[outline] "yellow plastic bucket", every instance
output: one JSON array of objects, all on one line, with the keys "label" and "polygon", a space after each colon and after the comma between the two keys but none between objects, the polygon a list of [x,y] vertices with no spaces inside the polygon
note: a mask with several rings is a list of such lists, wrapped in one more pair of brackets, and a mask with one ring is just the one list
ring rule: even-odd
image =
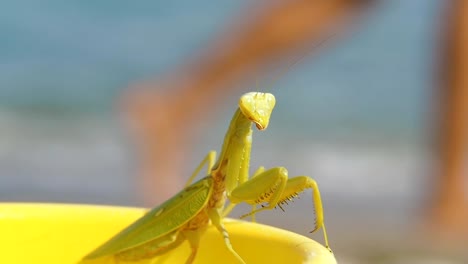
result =
[{"label": "yellow plastic bucket", "polygon": [[[11,264],[26,264],[36,263],[59,264],[76,263],[85,255],[144,214],[146,210],[141,208],[58,204],[33,204],[0,203],[0,263]],[[306,237],[290,232],[264,225],[236,220],[226,219],[226,228],[230,234],[233,247],[247,263],[300,263],[331,264],[336,263],[334,256],[322,245]],[[202,239],[200,249],[194,263],[237,263],[235,258],[226,249],[221,236],[215,228],[209,227]],[[187,242],[163,256],[151,260],[131,263],[184,263],[190,252]],[[104,259],[92,263],[115,263],[110,259]]]}]

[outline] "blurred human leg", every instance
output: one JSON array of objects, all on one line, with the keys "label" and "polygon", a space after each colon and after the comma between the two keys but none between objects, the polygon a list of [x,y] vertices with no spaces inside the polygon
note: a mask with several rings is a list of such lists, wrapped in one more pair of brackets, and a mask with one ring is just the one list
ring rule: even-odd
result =
[{"label": "blurred human leg", "polygon": [[440,85],[441,109],[439,143],[439,155],[441,162],[440,170],[437,175],[434,190],[434,199],[431,208],[430,219],[432,226],[443,232],[447,232],[459,236],[463,233],[468,234],[468,139],[468,1],[462,0],[451,0],[443,21],[446,21],[443,39],[443,45],[442,62],[439,66],[441,80]]}]

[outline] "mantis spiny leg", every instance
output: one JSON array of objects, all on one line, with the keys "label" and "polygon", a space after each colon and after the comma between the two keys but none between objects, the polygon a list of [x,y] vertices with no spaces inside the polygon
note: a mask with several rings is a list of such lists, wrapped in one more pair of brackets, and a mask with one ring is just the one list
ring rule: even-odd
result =
[{"label": "mantis spiny leg", "polygon": [[204,229],[190,230],[186,230],[182,232],[185,237],[189,242],[191,250],[191,254],[190,255],[186,261],[186,264],[192,264],[198,252],[198,250],[202,233],[206,230],[203,228]]},{"label": "mantis spiny leg", "polygon": [[188,180],[185,186],[186,187],[187,187],[192,183],[194,179],[199,173],[203,167],[204,165],[208,163],[207,170],[207,174],[211,174],[210,173],[214,165],[214,163],[216,159],[216,151],[210,151],[200,163],[194,171]]},{"label": "mantis spiny leg", "polygon": [[218,210],[216,209],[212,209],[208,211],[209,216],[212,223],[218,230],[223,236],[223,239],[227,248],[236,258],[240,263],[245,264],[247,264],[245,262],[240,256],[233,248],[230,239],[229,234],[225,228],[224,224],[222,222],[222,218]]}]

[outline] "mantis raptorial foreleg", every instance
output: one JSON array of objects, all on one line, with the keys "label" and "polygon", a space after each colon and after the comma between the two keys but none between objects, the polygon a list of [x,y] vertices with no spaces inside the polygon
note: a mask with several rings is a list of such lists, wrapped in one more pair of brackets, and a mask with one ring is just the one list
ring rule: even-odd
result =
[{"label": "mantis raptorial foreleg", "polygon": [[254,206],[258,204],[269,203],[261,208],[255,209],[240,217],[243,218],[265,210],[270,210],[278,206],[282,209],[282,204],[286,203],[294,198],[299,193],[307,189],[312,189],[313,195],[313,201],[316,214],[316,220],[314,228],[311,232],[314,232],[320,228],[323,228],[324,238],[326,247],[329,248],[327,235],[323,219],[323,208],[319,189],[315,180],[307,176],[299,176],[292,178],[288,178],[288,173],[286,169],[282,167],[277,167],[264,171],[258,170],[259,173],[247,181],[241,184],[232,190],[230,197],[231,203],[227,209],[231,210],[237,204],[241,202],[245,202]]},{"label": "mantis raptorial foreleg", "polygon": [[[224,209],[223,213],[223,217],[225,217],[231,213],[231,212],[237,204],[232,202]],[[253,178],[259,175],[265,171],[265,168],[262,166],[260,166],[254,173],[252,176],[252,178]],[[252,220],[252,222],[256,222],[255,213],[251,214]],[[252,211],[255,211],[256,209],[256,204],[252,205]]]}]

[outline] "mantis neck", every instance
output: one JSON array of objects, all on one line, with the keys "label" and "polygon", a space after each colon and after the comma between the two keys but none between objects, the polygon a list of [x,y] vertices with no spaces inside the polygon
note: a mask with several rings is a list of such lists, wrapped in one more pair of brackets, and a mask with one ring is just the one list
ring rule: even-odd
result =
[{"label": "mantis neck", "polygon": [[[212,172],[224,172],[226,166],[229,161],[237,163],[242,161],[240,160],[234,160],[237,158],[243,159],[245,158],[249,159],[250,155],[251,142],[252,128],[251,129],[252,123],[249,119],[248,120],[239,108],[238,107],[231,121],[228,129],[226,133],[220,155],[216,163],[213,168]],[[248,170],[249,161],[247,159],[247,166],[243,166],[243,170]],[[242,156],[235,155],[236,153]]]}]

